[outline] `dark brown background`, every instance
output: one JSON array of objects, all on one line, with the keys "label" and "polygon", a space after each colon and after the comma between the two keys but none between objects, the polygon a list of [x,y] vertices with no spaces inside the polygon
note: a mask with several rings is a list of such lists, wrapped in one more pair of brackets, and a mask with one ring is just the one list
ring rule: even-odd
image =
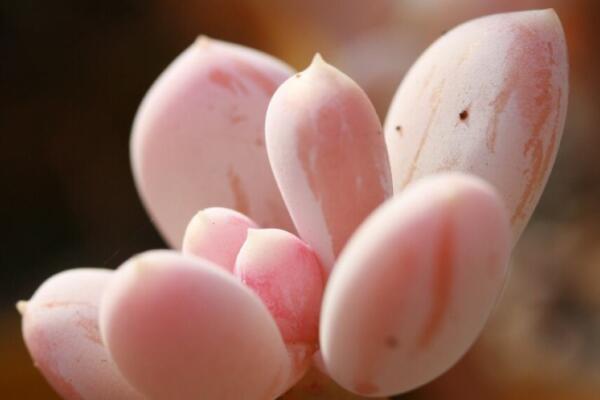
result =
[{"label": "dark brown background", "polygon": [[476,398],[520,399],[531,398],[559,399],[598,398],[600,391],[600,294],[600,163],[598,159],[600,110],[600,27],[600,7],[595,0],[563,1],[491,1],[443,0],[427,2],[408,1],[228,0],[219,1],[115,0],[93,1],[71,0],[6,0],[0,3],[0,264],[0,399],[50,399],[54,396],[33,367],[20,337],[19,319],[13,305],[19,299],[28,298],[46,277],[61,270],[78,266],[116,267],[135,252],[164,246],[139,203],[129,168],[128,143],[131,123],[137,107],[147,88],[168,63],[200,34],[248,45],[276,55],[298,68],[304,68],[317,50],[365,87],[382,116],[404,72],[423,48],[442,32],[467,19],[492,12],[555,6],[566,28],[571,58],[571,95],[567,127],[557,164],[537,213],[516,252],[511,283],[483,338],[459,366],[435,383],[405,397],[417,399]]}]

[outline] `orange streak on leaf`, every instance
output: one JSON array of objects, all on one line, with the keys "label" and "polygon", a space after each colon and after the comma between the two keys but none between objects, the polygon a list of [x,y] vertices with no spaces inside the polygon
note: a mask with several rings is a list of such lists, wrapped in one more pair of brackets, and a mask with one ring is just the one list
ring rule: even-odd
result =
[{"label": "orange streak on leaf", "polygon": [[273,79],[262,72],[250,64],[239,59],[236,62],[236,66],[238,70],[242,76],[255,84],[263,91],[266,96],[271,97],[271,96],[279,85],[279,83],[274,81]]},{"label": "orange streak on leaf", "polygon": [[418,339],[418,346],[422,349],[428,347],[434,338],[439,332],[450,302],[453,283],[454,259],[455,255],[454,250],[455,243],[453,227],[450,221],[444,221],[441,229],[439,246],[437,250],[436,258],[434,268],[432,272],[432,305],[429,317]]},{"label": "orange streak on leaf", "polygon": [[98,321],[87,318],[81,317],[77,322],[77,326],[83,329],[87,338],[91,341],[99,345],[103,346],[103,344],[100,337],[98,323]]},{"label": "orange streak on leaf", "polygon": [[240,178],[234,171],[230,166],[227,174],[231,190],[234,197],[234,206],[236,210],[244,214],[247,214],[249,210],[249,205],[247,196],[243,188]]},{"label": "orange streak on leaf", "polygon": [[401,188],[407,185],[412,179],[416,170],[418,161],[421,155],[422,151],[429,136],[429,133],[433,122],[437,114],[437,111],[439,107],[441,98],[441,92],[446,81],[442,81],[433,91],[431,99],[432,106],[430,115],[428,121],[422,134],[420,140],[417,150],[413,159],[411,165],[407,174],[401,185]]},{"label": "orange streak on leaf", "polygon": [[332,241],[333,253],[337,255],[356,228],[372,210],[385,200],[387,190],[382,184],[381,160],[387,160],[383,139],[372,125],[374,118],[369,118],[365,103],[347,94],[342,94],[336,101],[322,106],[316,111],[314,120],[308,118],[299,126],[297,152],[299,161],[308,181],[310,189],[320,203],[324,219]]},{"label": "orange streak on leaf", "polygon": [[239,79],[229,72],[221,69],[214,69],[210,71],[208,77],[210,81],[219,86],[235,94],[242,93],[247,94],[247,89],[244,85]]}]

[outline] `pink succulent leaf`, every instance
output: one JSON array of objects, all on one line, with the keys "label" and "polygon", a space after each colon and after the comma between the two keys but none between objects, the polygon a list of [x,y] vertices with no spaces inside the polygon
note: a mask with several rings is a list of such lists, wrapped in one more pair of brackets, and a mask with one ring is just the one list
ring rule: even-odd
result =
[{"label": "pink succulent leaf", "polygon": [[233,272],[236,258],[246,239],[248,228],[258,228],[257,224],[246,216],[234,210],[212,206],[197,213],[188,224],[183,238],[182,253],[204,258],[224,268],[229,272]]},{"label": "pink succulent leaf", "polygon": [[399,192],[411,181],[432,173],[450,170],[467,172],[484,178],[498,189],[510,212],[514,245],[526,225],[541,195],[555,159],[565,122],[568,93],[568,63],[564,33],[560,22],[553,9],[492,15],[465,23],[447,33],[430,46],[409,71],[395,96],[386,119],[385,131],[395,191]]},{"label": "pink succulent leaf", "polygon": [[324,296],[320,327],[321,352],[328,372],[341,386],[357,394],[387,396],[411,390],[432,380],[452,366],[471,345],[480,332],[504,285],[508,265],[510,232],[506,209],[493,187],[478,178],[452,173],[426,178],[416,183],[378,208],[359,228],[341,254],[331,275]]},{"label": "pink succulent leaf", "polygon": [[64,271],[49,278],[39,287],[28,302],[19,302],[18,307],[23,317],[22,327],[25,343],[38,369],[58,394],[66,400],[103,400],[107,399],[124,400],[139,400],[144,399],[120,374],[101,340],[98,324],[98,309],[102,294],[113,277],[113,271],[103,269],[81,268]]},{"label": "pink succulent leaf", "polygon": [[171,251],[150,251],[132,258],[117,270],[103,297],[100,313],[100,328],[109,352],[122,373],[140,392],[153,399],[273,399],[282,392],[291,372],[288,354],[276,324],[259,297],[243,285],[231,274],[203,259],[181,255]]},{"label": "pink succulent leaf", "polygon": [[275,93],[269,105],[266,118],[266,135],[268,155],[277,182],[300,237],[316,251],[325,270],[329,272],[337,255],[359,223],[391,193],[391,180],[381,125],[372,104],[360,87],[344,74],[322,60],[317,54],[311,65],[304,71],[288,79]]},{"label": "pink succulent leaf", "polygon": [[198,210],[215,206],[232,208],[249,216],[262,226],[292,229],[292,224],[274,180],[268,161],[264,143],[264,116],[271,96],[280,83],[293,73],[291,68],[270,56],[247,48],[202,37],[179,56],[156,81],[144,99],[136,115],[131,142],[132,165],[137,188],[152,219],[171,246],[179,248],[186,225]]},{"label": "pink succulent leaf", "polygon": [[295,236],[285,231],[277,229],[250,229],[246,241],[240,251],[236,261],[235,273],[243,283],[259,295],[275,320],[290,354],[295,370],[292,379],[294,383],[302,377],[311,363],[312,356],[318,346],[318,325],[324,282],[324,273],[315,254],[308,246]]}]

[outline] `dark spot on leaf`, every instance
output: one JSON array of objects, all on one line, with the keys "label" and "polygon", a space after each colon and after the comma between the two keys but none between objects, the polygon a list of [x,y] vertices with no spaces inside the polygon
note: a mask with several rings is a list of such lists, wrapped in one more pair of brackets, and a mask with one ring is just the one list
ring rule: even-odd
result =
[{"label": "dark spot on leaf", "polygon": [[398,343],[396,337],[389,335],[391,336],[386,337],[385,341],[385,345],[390,348],[394,348],[397,347]]}]

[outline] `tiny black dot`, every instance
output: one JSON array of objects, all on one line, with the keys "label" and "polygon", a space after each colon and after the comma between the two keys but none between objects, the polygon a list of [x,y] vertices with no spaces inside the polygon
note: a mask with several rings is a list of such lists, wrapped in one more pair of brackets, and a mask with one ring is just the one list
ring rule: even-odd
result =
[{"label": "tiny black dot", "polygon": [[460,111],[459,117],[461,121],[465,121],[468,117],[469,116],[468,109],[467,111],[466,109],[461,112]]},{"label": "tiny black dot", "polygon": [[397,125],[395,128],[396,131],[399,132],[403,129],[402,128],[400,125]]}]

